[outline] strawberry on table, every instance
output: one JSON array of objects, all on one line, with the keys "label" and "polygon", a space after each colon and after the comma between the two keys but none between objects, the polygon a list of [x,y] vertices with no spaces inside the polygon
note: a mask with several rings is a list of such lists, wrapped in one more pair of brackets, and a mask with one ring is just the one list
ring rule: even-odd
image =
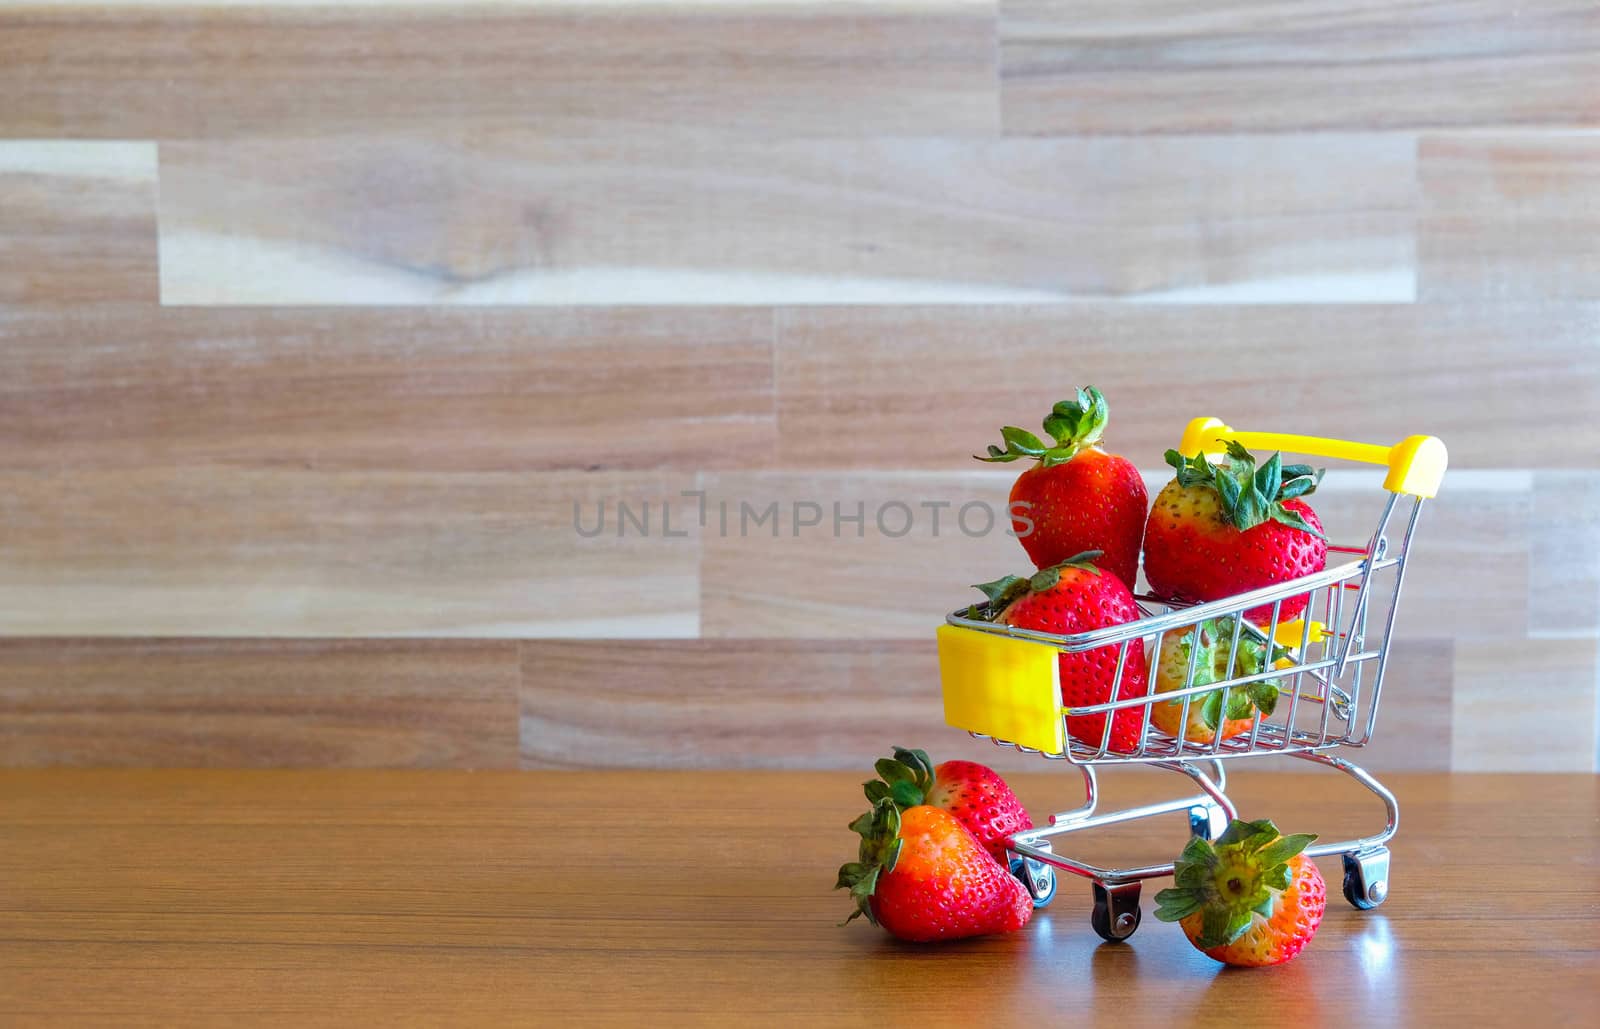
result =
[{"label": "strawberry on table", "polygon": [[1110,413],[1102,392],[1091,386],[1079,390],[1075,399],[1058,402],[1042,424],[1053,442],[1047,444],[1029,431],[1010,425],[1002,429],[1004,448],[992,445],[977,459],[990,462],[1033,461],[1015,482],[1009,495],[1014,529],[1036,568],[1050,568],[1085,550],[1099,550],[1105,554],[1101,564],[1131,586],[1135,583],[1148,500],[1144,482],[1132,462],[1102,449],[1100,443]]},{"label": "strawberry on table", "polygon": [[[1214,466],[1201,454],[1186,461],[1175,449],[1166,451],[1166,461],[1175,467],[1177,476],[1158,493],[1144,533],[1144,568],[1152,593],[1178,602],[1201,602],[1220,599],[1320,571],[1326,566],[1327,541],[1318,516],[1302,498],[1314,491],[1322,475],[1305,465],[1283,465],[1278,453],[1257,469],[1252,454],[1235,441],[1226,443],[1228,460]],[[1280,621],[1292,621],[1305,609],[1309,594],[1283,600],[1279,614]],[[1271,618],[1271,605],[1261,605],[1245,613],[1252,622],[1264,623]]]},{"label": "strawberry on table", "polygon": [[924,750],[895,747],[893,758],[879,759],[874,767],[881,778],[863,784],[867,799],[874,804],[888,796],[902,809],[925,803],[947,811],[960,821],[997,861],[1008,861],[1008,837],[1014,833],[1033,828],[1033,823],[1020,801],[998,773],[979,763],[961,760],[946,761],[935,767]]},{"label": "strawberry on table", "polygon": [[[1286,652],[1275,646],[1269,658],[1267,645],[1248,632],[1231,615],[1206,621],[1164,636],[1154,667],[1155,692],[1162,693],[1266,672],[1270,660]],[[1275,709],[1280,687],[1280,680],[1263,680],[1240,686],[1190,696],[1187,722],[1180,734],[1180,723],[1183,719],[1183,701],[1179,699],[1152,705],[1151,723],[1174,738],[1181,734],[1188,742],[1206,744],[1213,742],[1219,729],[1226,740],[1250,730],[1256,710],[1269,717]],[[1237,631],[1238,643],[1231,672],[1228,657]],[[1187,682],[1192,660],[1194,669],[1193,682]]]},{"label": "strawberry on table", "polygon": [[1028,924],[1034,905],[1024,886],[991,856],[951,813],[929,805],[916,805],[902,810],[887,796],[849,826],[862,837],[858,860],[841,867],[836,887],[849,890],[856,906],[845,922],[862,915],[904,941],[929,942],[1013,931]]},{"label": "strawberry on table", "polygon": [[[1138,606],[1127,586],[1113,573],[1096,567],[1097,551],[1077,554],[1026,579],[1012,576],[977,586],[989,597],[994,619],[1002,624],[1060,635],[1075,634],[1133,621],[1140,617]],[[1130,641],[1118,688],[1117,673],[1120,643],[1075,653],[1060,653],[1058,664],[1062,703],[1069,708],[1110,702],[1114,689],[1119,700],[1145,696],[1148,683],[1143,640]],[[1143,713],[1138,705],[1114,712],[1108,749],[1126,753],[1137,749],[1142,737]],[[1106,714],[1068,717],[1066,730],[1073,738],[1098,748],[1104,737]]]},{"label": "strawberry on table", "polygon": [[1176,863],[1175,886],[1157,894],[1157,919],[1178,922],[1193,945],[1214,959],[1230,965],[1257,967],[1283,963],[1295,957],[1314,936],[1326,907],[1325,883],[1315,863],[1301,853],[1316,837],[1302,834],[1282,836],[1271,821],[1246,822],[1235,819],[1214,844],[1202,839],[1192,839]]}]

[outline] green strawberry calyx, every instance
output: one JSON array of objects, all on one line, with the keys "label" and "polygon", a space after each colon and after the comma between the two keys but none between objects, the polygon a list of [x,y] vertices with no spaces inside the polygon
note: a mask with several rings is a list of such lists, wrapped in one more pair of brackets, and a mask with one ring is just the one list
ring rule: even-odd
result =
[{"label": "green strawberry calyx", "polygon": [[1080,452],[1098,445],[1104,432],[1109,416],[1109,409],[1103,394],[1092,385],[1077,390],[1076,398],[1057,402],[1043,421],[1043,427],[1053,442],[1048,445],[1030,431],[1013,426],[1004,426],[1001,431],[1004,447],[988,445],[986,455],[973,455],[976,459],[987,462],[1010,462],[1025,458],[1039,460],[1045,468],[1068,462]]},{"label": "green strawberry calyx", "polygon": [[835,889],[847,889],[856,907],[841,925],[847,924],[858,916],[864,916],[874,925],[879,924],[869,905],[880,875],[892,871],[897,862],[903,842],[899,836],[901,821],[900,809],[891,798],[885,797],[873,804],[873,808],[849,823],[849,828],[861,836],[857,861],[844,864],[839,870]]},{"label": "green strawberry calyx", "polygon": [[922,750],[894,746],[892,758],[879,759],[874,766],[879,778],[863,783],[863,790],[869,803],[875,805],[886,798],[892,800],[901,810],[923,804],[935,781],[934,767],[927,753]]},{"label": "green strawberry calyx", "polygon": [[1225,444],[1229,462],[1213,465],[1202,453],[1186,459],[1175,449],[1165,451],[1165,461],[1176,469],[1176,481],[1183,487],[1199,485],[1212,487],[1218,493],[1224,515],[1239,531],[1246,531],[1270,520],[1304,531],[1325,541],[1327,537],[1309,524],[1300,513],[1284,506],[1284,501],[1314,493],[1325,472],[1304,464],[1283,465],[1281,453],[1276,453],[1257,469],[1253,455],[1237,441],[1229,440]]},{"label": "green strawberry calyx", "polygon": [[[1270,648],[1248,631],[1240,631],[1234,666],[1230,674],[1228,656],[1238,627],[1234,616],[1223,616],[1200,623],[1178,643],[1178,656],[1184,675],[1190,666],[1191,650],[1198,644],[1199,652],[1193,658],[1194,676],[1188,686],[1199,686],[1232,678],[1258,674],[1268,669],[1269,662],[1288,655],[1289,650],[1275,644]],[[1206,726],[1215,732],[1224,718],[1230,721],[1250,718],[1257,709],[1265,716],[1271,716],[1275,709],[1281,685],[1281,680],[1263,680],[1201,695],[1199,713]]]},{"label": "green strawberry calyx", "polygon": [[1174,887],[1158,892],[1156,918],[1173,923],[1200,911],[1202,924],[1194,942],[1203,949],[1225,946],[1239,939],[1259,916],[1270,919],[1283,892],[1289,888],[1293,874],[1288,863],[1318,837],[1308,834],[1282,835],[1270,820],[1247,822],[1235,818],[1214,844],[1202,838],[1192,838],[1174,865]]},{"label": "green strawberry calyx", "polygon": [[[1043,592],[1058,586],[1063,571],[1069,568],[1089,572],[1098,576],[1101,570],[1093,563],[1103,555],[1102,550],[1089,550],[1078,553],[1057,564],[1038,571],[1028,577],[1008,575],[991,582],[974,584],[973,587],[983,592],[988,599],[987,619],[992,620],[1012,602],[1028,593]],[[975,605],[967,610],[970,617],[986,617]]]}]

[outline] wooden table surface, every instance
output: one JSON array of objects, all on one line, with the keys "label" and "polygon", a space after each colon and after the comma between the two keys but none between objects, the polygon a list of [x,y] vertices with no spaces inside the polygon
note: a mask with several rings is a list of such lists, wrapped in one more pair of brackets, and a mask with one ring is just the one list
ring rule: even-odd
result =
[{"label": "wooden table surface", "polygon": [[[379,1021],[570,1023],[1013,1024],[1032,1018],[1085,1024],[1240,1023],[1294,1018],[1310,1024],[1578,1024],[1600,1004],[1600,790],[1595,776],[1394,775],[1403,810],[1389,902],[1369,914],[1332,901],[1318,938],[1293,964],[1257,972],[1224,971],[1191,949],[1177,929],[1148,918],[1128,945],[1102,945],[1088,925],[1089,887],[1075,880],[1021,933],[937,947],[901,946],[867,925],[836,926],[848,904],[829,887],[853,847],[844,823],[860,808],[856,775],[833,773],[274,772],[25,770],[0,773],[0,1022],[9,1025]],[[1368,796],[1332,775],[1240,773],[1234,793],[1245,815],[1266,815],[1297,831],[1359,835],[1381,816]],[[1179,814],[1085,838],[1080,853],[1091,860],[1149,861],[1174,854],[1184,838]],[[1054,770],[1015,778],[1034,816],[1075,801],[1076,776]],[[1163,796],[1178,780],[1155,772],[1107,776],[1108,804]],[[1336,888],[1337,861],[1320,862]]]}]

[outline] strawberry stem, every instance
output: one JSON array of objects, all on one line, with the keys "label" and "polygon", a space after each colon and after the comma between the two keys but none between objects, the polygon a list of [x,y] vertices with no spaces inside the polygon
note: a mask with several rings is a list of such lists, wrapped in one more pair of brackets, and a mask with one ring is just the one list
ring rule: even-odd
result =
[{"label": "strawberry stem", "polygon": [[1299,529],[1325,541],[1327,537],[1308,523],[1300,513],[1284,506],[1284,501],[1312,494],[1326,472],[1304,464],[1283,465],[1281,452],[1275,454],[1258,469],[1253,455],[1237,441],[1229,440],[1225,444],[1229,461],[1214,465],[1201,452],[1186,460],[1177,450],[1170,449],[1165,452],[1166,462],[1175,468],[1177,482],[1184,487],[1198,485],[1207,486],[1217,491],[1224,516],[1240,531],[1247,531],[1269,520]]},{"label": "strawberry stem", "polygon": [[1013,575],[1007,575],[988,583],[974,584],[973,587],[983,592],[989,601],[987,613],[969,608],[969,616],[983,617],[991,621],[1012,602],[1029,593],[1043,592],[1053,588],[1059,583],[1062,571],[1068,568],[1086,571],[1098,576],[1102,571],[1093,563],[1103,555],[1103,550],[1090,550],[1078,553],[1057,564],[1038,571],[1026,578]]},{"label": "strawberry stem", "polygon": [[872,809],[851,822],[849,828],[862,836],[857,861],[841,865],[835,888],[848,890],[855,905],[854,909],[841,925],[847,924],[857,917],[864,916],[874,924],[878,923],[869,906],[880,874],[894,870],[903,842],[899,837],[900,825],[900,810],[892,799],[885,798],[876,802]]},{"label": "strawberry stem", "polygon": [[1289,888],[1292,875],[1287,863],[1318,837],[1307,834],[1283,836],[1270,820],[1247,822],[1235,819],[1214,844],[1201,838],[1191,839],[1174,866],[1174,887],[1158,892],[1156,917],[1163,921],[1179,921],[1199,911],[1202,917],[1201,930],[1195,941],[1203,950],[1232,943],[1245,933],[1256,917],[1270,918],[1283,891]]},{"label": "strawberry stem", "polygon": [[988,445],[986,455],[973,455],[979,461],[1004,463],[1026,458],[1037,460],[1047,467],[1066,463],[1083,450],[1096,446],[1100,441],[1109,418],[1109,408],[1104,396],[1096,387],[1088,386],[1078,389],[1075,398],[1057,402],[1041,424],[1054,443],[1046,444],[1033,433],[1015,426],[1006,426],[1001,429],[1003,447]]},{"label": "strawberry stem", "polygon": [[894,747],[892,758],[879,759],[874,767],[880,778],[863,783],[863,790],[867,800],[874,805],[885,799],[890,799],[902,809],[922,804],[934,784],[935,772],[929,756],[924,750]]},{"label": "strawberry stem", "polygon": [[[1233,667],[1229,669],[1228,654],[1237,628],[1233,616],[1222,616],[1199,624],[1179,641],[1181,656],[1187,668],[1191,648],[1199,647],[1193,662],[1194,676],[1185,686],[1199,686],[1232,678],[1258,674],[1267,670],[1270,661],[1288,653],[1274,644],[1271,648],[1248,633],[1240,632]],[[1217,730],[1224,719],[1231,721],[1248,718],[1258,709],[1267,717],[1274,713],[1282,681],[1273,679],[1206,693],[1200,703],[1199,711],[1204,724],[1213,731]]]}]

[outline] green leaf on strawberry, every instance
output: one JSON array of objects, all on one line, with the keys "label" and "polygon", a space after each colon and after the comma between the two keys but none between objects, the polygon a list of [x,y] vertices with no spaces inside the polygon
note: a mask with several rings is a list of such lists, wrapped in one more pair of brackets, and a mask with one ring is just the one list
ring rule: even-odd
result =
[{"label": "green leaf on strawberry", "polygon": [[1046,468],[1068,462],[1082,450],[1095,446],[1100,442],[1109,419],[1109,407],[1103,394],[1092,385],[1078,390],[1075,399],[1057,402],[1043,421],[1043,427],[1053,442],[1047,445],[1032,433],[1014,426],[1003,427],[1001,433],[1005,447],[987,446],[987,456],[974,455],[978,460],[1004,463],[1026,458],[1039,460]]},{"label": "green leaf on strawberry", "polygon": [[863,915],[876,924],[869,902],[876,888],[879,875],[894,870],[902,845],[899,835],[901,818],[900,808],[890,799],[876,801],[872,809],[852,821],[848,828],[862,836],[857,860],[840,867],[835,889],[848,889],[856,906],[843,924]]},{"label": "green leaf on strawberry", "polygon": [[983,592],[989,601],[987,613],[973,607],[968,610],[968,617],[982,617],[992,621],[1010,604],[1024,595],[1048,591],[1058,584],[1065,569],[1074,569],[1100,575],[1102,570],[1094,563],[1102,556],[1102,551],[1090,550],[1076,554],[1057,564],[1040,570],[1026,578],[1013,575],[1008,575],[988,583],[974,584],[973,587]]},{"label": "green leaf on strawberry", "polygon": [[[1274,661],[1289,654],[1286,649],[1275,644],[1270,648],[1252,631],[1246,632],[1234,616],[1223,616],[1202,622],[1185,633],[1178,642],[1176,668],[1159,668],[1166,689],[1205,685],[1266,672]],[[1231,722],[1252,718],[1258,708],[1264,716],[1270,716],[1275,710],[1282,682],[1277,679],[1265,679],[1200,695],[1198,711],[1206,727],[1216,732],[1225,720]],[[1199,654],[1191,653],[1198,646]]]},{"label": "green leaf on strawberry", "polygon": [[[988,598],[990,619],[1017,597],[1028,591],[1028,580],[1009,574],[988,583],[973,584],[973,588],[980,590]],[[969,609],[969,616],[982,613]]]},{"label": "green leaf on strawberry", "polygon": [[1317,838],[1309,834],[1281,835],[1272,821],[1246,822],[1235,818],[1214,844],[1202,839],[1192,839],[1174,864],[1174,886],[1157,894],[1156,918],[1174,923],[1200,912],[1200,926],[1193,942],[1202,949],[1221,947],[1238,940],[1258,917],[1272,918],[1282,893],[1290,887],[1292,872],[1289,863]]},{"label": "green leaf on strawberry", "polygon": [[868,802],[875,804],[887,797],[902,808],[914,806],[923,802],[934,781],[934,769],[925,751],[896,747],[892,758],[879,759],[874,767],[881,779],[862,784]]},{"label": "green leaf on strawberry", "polygon": [[863,784],[863,791],[868,801],[874,805],[887,798],[903,808],[921,804],[935,783],[935,771],[926,751],[895,746],[892,757],[876,760],[874,768],[880,778]]},{"label": "green leaf on strawberry", "polygon": [[930,805],[952,814],[998,862],[1005,864],[1010,834],[1033,827],[1027,812],[1003,778],[992,769],[972,761],[954,759],[935,766],[924,750],[895,746],[892,757],[879,760],[874,766],[880,777],[862,785],[869,804],[887,800],[905,811],[920,805]]},{"label": "green leaf on strawberry", "polygon": [[1271,520],[1303,531],[1323,540],[1327,538],[1297,511],[1283,507],[1284,501],[1308,495],[1319,485],[1324,472],[1301,464],[1283,465],[1280,453],[1276,453],[1258,468],[1253,455],[1237,441],[1229,440],[1224,443],[1228,461],[1212,465],[1202,453],[1186,459],[1176,450],[1165,451],[1166,462],[1173,466],[1180,486],[1208,485],[1218,492],[1224,517],[1241,532]]}]

